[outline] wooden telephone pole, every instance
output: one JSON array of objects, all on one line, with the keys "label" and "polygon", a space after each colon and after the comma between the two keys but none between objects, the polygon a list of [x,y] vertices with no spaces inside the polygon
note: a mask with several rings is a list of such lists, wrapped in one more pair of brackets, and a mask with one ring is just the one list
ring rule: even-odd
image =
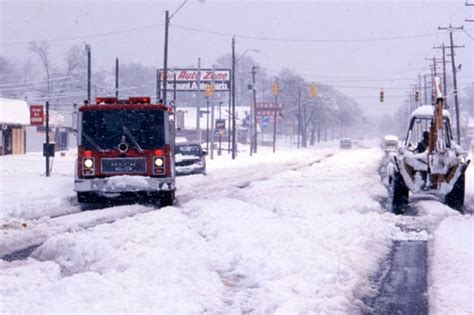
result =
[{"label": "wooden telephone pole", "polygon": [[459,144],[461,143],[460,124],[460,116],[459,105],[457,85],[456,66],[454,57],[455,55],[454,48],[462,48],[465,46],[455,46],[453,38],[453,30],[463,30],[463,26],[459,27],[452,27],[450,24],[449,27],[438,27],[439,30],[449,30],[450,40],[451,60],[453,76],[453,83],[455,107],[456,117],[456,125],[457,143]]}]

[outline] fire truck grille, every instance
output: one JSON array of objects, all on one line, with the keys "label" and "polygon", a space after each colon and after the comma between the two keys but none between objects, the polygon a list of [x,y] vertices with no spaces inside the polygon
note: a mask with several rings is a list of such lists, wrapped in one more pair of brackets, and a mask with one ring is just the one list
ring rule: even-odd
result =
[{"label": "fire truck grille", "polygon": [[146,158],[105,158],[101,160],[101,169],[102,173],[107,174],[130,173],[146,173]]}]

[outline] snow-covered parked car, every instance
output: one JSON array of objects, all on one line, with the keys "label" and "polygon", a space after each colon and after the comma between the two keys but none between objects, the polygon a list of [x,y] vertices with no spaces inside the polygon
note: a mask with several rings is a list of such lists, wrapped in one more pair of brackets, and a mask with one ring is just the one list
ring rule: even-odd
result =
[{"label": "snow-covered parked car", "polygon": [[448,206],[461,211],[464,204],[465,184],[465,172],[470,162],[467,158],[467,154],[453,139],[449,112],[443,108],[443,98],[439,85],[437,93],[438,97],[436,106],[426,105],[418,107],[411,115],[409,127],[405,141],[391,158],[391,164],[389,178],[391,185],[393,211],[398,214],[403,212],[404,205],[408,203],[409,191],[414,194],[425,193],[435,195],[443,199]]},{"label": "snow-covered parked car", "polygon": [[398,148],[399,142],[399,138],[396,136],[392,135],[388,135],[384,137],[384,139],[382,145],[383,150],[387,153],[396,152]]},{"label": "snow-covered parked car", "polygon": [[177,143],[175,146],[175,165],[176,175],[183,175],[196,174],[200,173],[205,174],[206,170],[206,162],[205,158],[207,154],[207,152],[203,150],[200,144],[194,143]]},{"label": "snow-covered parked car", "polygon": [[352,147],[352,142],[351,138],[342,138],[340,141],[340,149],[351,149]]}]

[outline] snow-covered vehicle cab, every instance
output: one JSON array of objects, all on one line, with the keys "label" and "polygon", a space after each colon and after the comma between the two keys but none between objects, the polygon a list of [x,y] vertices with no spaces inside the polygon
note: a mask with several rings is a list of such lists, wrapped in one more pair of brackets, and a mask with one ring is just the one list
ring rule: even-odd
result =
[{"label": "snow-covered vehicle cab", "polygon": [[392,135],[388,135],[384,137],[384,138],[382,146],[384,151],[387,153],[396,152],[398,148],[399,144],[399,138],[396,136]]},{"label": "snow-covered vehicle cab", "polygon": [[464,204],[465,178],[465,171],[470,162],[461,147],[455,143],[453,139],[449,112],[443,108],[443,98],[439,97],[436,105],[425,105],[419,107],[412,113],[406,138],[403,144],[391,158],[392,167],[389,180],[392,185],[392,207],[395,213],[402,213],[404,205],[408,203],[409,190],[414,194],[423,193],[433,194],[442,198],[447,205],[461,211]]},{"label": "snow-covered vehicle cab", "polygon": [[194,143],[189,143],[177,143],[175,146],[175,165],[176,175],[180,176],[181,175],[198,174],[200,173],[205,174],[206,170],[206,158],[207,152],[203,150],[200,144]]},{"label": "snow-covered vehicle cab", "polygon": [[351,149],[352,147],[352,140],[349,138],[344,138],[340,139],[340,145],[339,143],[340,149]]},{"label": "snow-covered vehicle cab", "polygon": [[98,97],[95,104],[86,104],[80,107],[78,113],[78,151],[76,164],[74,189],[77,193],[78,202],[96,202],[104,198],[145,198],[152,201],[160,201],[161,205],[171,205],[174,199],[175,185],[174,156],[171,149],[169,114],[170,108],[162,104],[151,104],[150,97],[131,97],[127,100],[119,100],[114,97]]}]

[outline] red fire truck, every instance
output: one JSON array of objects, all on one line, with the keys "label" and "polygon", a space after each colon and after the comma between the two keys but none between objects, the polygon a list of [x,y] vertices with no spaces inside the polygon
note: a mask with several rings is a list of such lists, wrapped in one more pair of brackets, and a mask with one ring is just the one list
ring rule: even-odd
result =
[{"label": "red fire truck", "polygon": [[170,108],[162,104],[151,104],[151,97],[131,97],[126,100],[121,100],[114,97],[98,97],[95,104],[85,104],[78,109],[78,155],[76,168],[74,189],[77,193],[78,203],[91,203],[114,198],[139,198],[151,201],[159,201],[162,206],[172,205],[174,200],[175,184],[174,155],[172,149],[171,133],[169,120]]}]

